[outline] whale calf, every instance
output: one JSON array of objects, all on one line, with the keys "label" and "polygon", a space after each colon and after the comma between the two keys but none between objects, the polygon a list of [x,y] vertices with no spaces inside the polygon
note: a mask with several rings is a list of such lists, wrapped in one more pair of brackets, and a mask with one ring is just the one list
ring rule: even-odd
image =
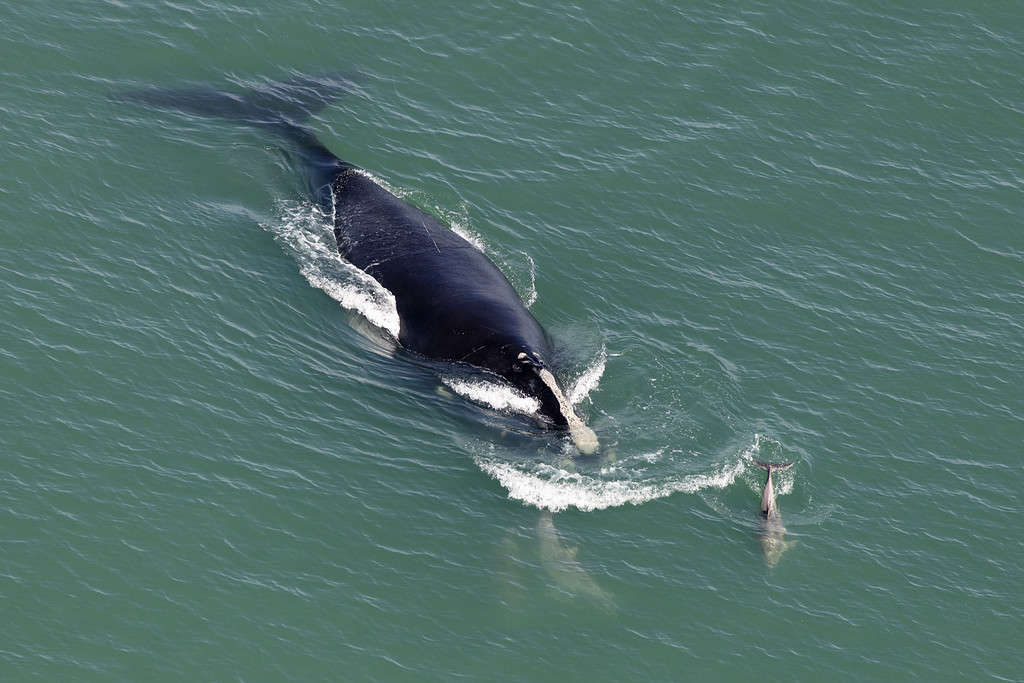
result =
[{"label": "whale calf", "polygon": [[398,342],[408,350],[434,360],[469,364],[503,379],[540,403],[539,415],[546,425],[567,431],[580,453],[593,454],[598,448],[597,436],[577,415],[550,367],[552,352],[551,340],[499,269],[477,248],[431,215],[401,200],[356,166],[339,158],[321,143],[305,122],[329,102],[356,87],[347,76],[303,77],[284,83],[269,83],[239,94],[206,88],[178,89],[155,88],[112,94],[113,99],[233,120],[283,136],[299,154],[311,196],[332,219],[340,256],[375,278],[394,295],[400,323]]},{"label": "whale calf", "polygon": [[603,589],[598,584],[577,559],[578,547],[565,545],[554,524],[553,513],[549,510],[543,510],[537,522],[537,532],[540,561],[545,570],[561,591],[571,596],[588,598],[607,609],[614,608],[615,603],[611,596]]},{"label": "whale calf", "polygon": [[767,479],[762,494],[760,510],[761,520],[760,539],[762,551],[766,564],[770,567],[774,567],[780,559],[782,554],[795,543],[785,540],[786,530],[782,523],[782,519],[778,509],[772,478],[773,472],[788,469],[794,464],[793,462],[777,464],[761,462],[754,460],[755,465],[767,471]]}]

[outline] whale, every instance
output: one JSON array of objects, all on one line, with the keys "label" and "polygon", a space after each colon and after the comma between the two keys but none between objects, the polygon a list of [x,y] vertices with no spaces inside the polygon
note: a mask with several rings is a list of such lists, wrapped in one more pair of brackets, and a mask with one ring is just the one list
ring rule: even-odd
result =
[{"label": "whale", "polygon": [[115,93],[113,99],[194,114],[224,118],[273,132],[288,142],[299,157],[311,197],[332,220],[339,256],[371,276],[393,295],[400,323],[397,343],[409,351],[435,361],[468,365],[503,380],[539,403],[538,417],[543,425],[567,433],[580,453],[590,456],[600,447],[595,433],[577,414],[552,369],[552,340],[525,305],[502,271],[480,250],[430,214],[402,200],[375,180],[368,172],[334,154],[319,140],[308,124],[310,118],[329,103],[356,88],[355,79],[349,74],[315,77],[300,77],[287,82],[263,83],[239,93],[201,87],[180,89],[151,88]]},{"label": "whale", "polygon": [[567,596],[588,598],[598,605],[606,609],[615,609],[614,598],[602,588],[577,559],[578,546],[570,546],[565,543],[554,524],[554,514],[549,510],[542,510],[536,526],[540,564],[551,578],[560,593]]},{"label": "whale", "polygon": [[767,463],[755,460],[754,464],[767,472],[767,478],[762,494],[760,508],[760,514],[761,524],[759,532],[762,552],[767,567],[773,567],[777,565],[783,553],[795,544],[795,541],[787,541],[785,537],[786,531],[777,504],[772,477],[774,472],[789,469],[795,463]]}]

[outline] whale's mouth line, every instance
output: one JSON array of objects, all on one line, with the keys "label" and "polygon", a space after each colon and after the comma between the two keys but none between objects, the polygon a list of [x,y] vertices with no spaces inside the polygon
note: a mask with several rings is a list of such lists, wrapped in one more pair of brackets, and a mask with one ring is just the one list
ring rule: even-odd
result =
[{"label": "whale's mouth line", "polygon": [[579,451],[585,455],[591,455],[597,451],[599,444],[595,432],[581,421],[573,409],[572,405],[564,395],[558,386],[554,377],[548,369],[541,366],[538,370],[538,376],[555,397],[559,405],[559,411],[565,419],[570,436]]}]

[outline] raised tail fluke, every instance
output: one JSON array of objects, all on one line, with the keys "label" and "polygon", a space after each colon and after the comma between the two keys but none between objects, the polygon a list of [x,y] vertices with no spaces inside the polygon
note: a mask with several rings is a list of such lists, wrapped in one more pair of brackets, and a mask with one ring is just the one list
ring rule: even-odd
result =
[{"label": "raised tail fluke", "polygon": [[785,470],[791,467],[795,462],[781,463],[767,463],[760,461],[754,460],[754,464],[763,469],[769,472],[769,474],[775,471]]}]

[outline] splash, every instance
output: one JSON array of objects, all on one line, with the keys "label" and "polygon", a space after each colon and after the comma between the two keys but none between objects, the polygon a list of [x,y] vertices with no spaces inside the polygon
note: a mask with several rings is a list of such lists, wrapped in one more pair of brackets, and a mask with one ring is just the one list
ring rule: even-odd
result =
[{"label": "splash", "polygon": [[[469,230],[463,222],[450,215],[444,215],[445,218],[451,230],[468,242],[475,248],[482,253],[486,253],[483,240],[477,235]],[[439,212],[444,213],[439,206],[434,208]]]},{"label": "splash", "polygon": [[576,470],[573,465],[561,466],[545,462],[527,461],[506,461],[492,455],[475,457],[474,461],[481,470],[499,482],[508,492],[509,498],[540,509],[558,513],[571,507],[586,512],[628,505],[638,505],[679,493],[693,494],[705,490],[726,488],[745,472],[759,454],[763,444],[776,443],[760,434],[755,434],[753,441],[739,452],[734,459],[716,466],[705,472],[680,474],[676,473],[650,474],[656,470],[661,473],[672,466],[671,455],[665,455],[665,449],[633,455],[589,473]]},{"label": "splash", "polygon": [[524,303],[527,308],[531,308],[538,299],[538,295],[536,287],[536,265],[534,260],[527,252],[521,252],[529,262],[529,283],[524,298]]},{"label": "splash", "polygon": [[320,289],[344,307],[362,315],[373,324],[397,338],[401,329],[394,296],[369,275],[341,259],[338,253],[332,226],[328,217],[311,203],[283,202],[279,206],[280,220],[276,223],[264,226],[286,249],[297,261],[300,272],[312,286]]},{"label": "splash", "polygon": [[485,405],[495,410],[507,412],[512,412],[530,415],[536,413],[541,406],[537,400],[518,391],[512,386],[482,379],[466,379],[442,376],[442,382],[457,393],[471,400]]},{"label": "splash", "polygon": [[586,512],[629,504],[638,505],[678,493],[693,493],[708,488],[723,488],[731,484],[745,468],[745,460],[725,465],[707,474],[694,474],[657,483],[648,483],[628,480],[607,480],[599,477],[566,470],[545,463],[526,466],[477,458],[476,463],[483,471],[497,480],[508,492],[508,497],[538,508],[558,512],[573,507]]},{"label": "splash", "polygon": [[591,392],[596,389],[605,370],[607,355],[606,349],[603,345],[598,355],[576,380],[572,383],[567,392],[567,399],[575,406],[588,397]]}]

